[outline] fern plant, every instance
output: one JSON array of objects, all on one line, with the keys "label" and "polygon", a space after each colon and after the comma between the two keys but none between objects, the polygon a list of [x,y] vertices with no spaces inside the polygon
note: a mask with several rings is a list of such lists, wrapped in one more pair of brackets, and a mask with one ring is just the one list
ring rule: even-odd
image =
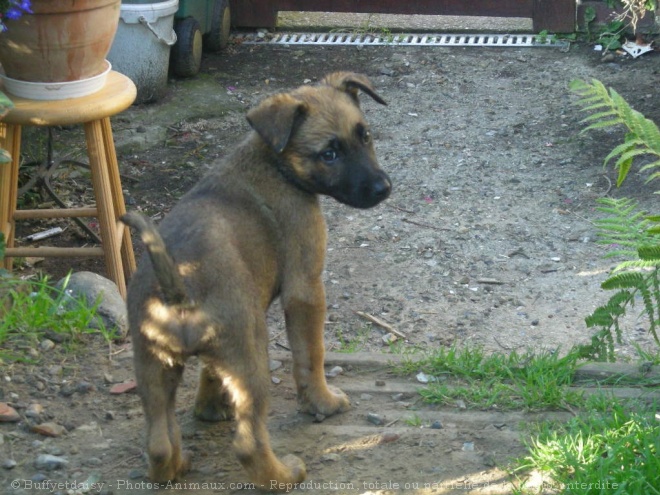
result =
[{"label": "fern plant", "polygon": [[[641,301],[642,310],[649,322],[649,331],[659,345],[658,329],[660,325],[660,215],[650,216],[639,209],[635,201],[625,198],[620,199],[602,198],[598,209],[610,216],[596,222],[599,232],[599,242],[613,247],[606,256],[625,258],[615,268],[609,278],[600,285],[603,289],[616,291],[606,304],[597,308],[585,321],[588,328],[599,328],[591,341],[591,345],[581,347],[585,357],[614,361],[614,342],[621,342],[622,335],[620,320],[629,308]],[[652,161],[640,168],[640,172],[650,172],[647,182],[660,177],[660,130],[656,124],[634,109],[613,89],[607,89],[598,79],[588,83],[578,80],[571,82],[570,89],[581,97],[578,102],[583,111],[592,113],[581,122],[588,124],[582,132],[616,126],[622,126],[627,129],[624,141],[613,149],[604,160],[604,166],[616,159],[614,166],[618,173],[617,186],[621,185],[627,177],[635,158],[644,155],[649,155]]]},{"label": "fern plant", "polygon": [[613,351],[615,340],[620,343],[622,335],[619,319],[626,315],[626,309],[641,301],[644,313],[649,321],[649,331],[659,345],[658,329],[660,325],[660,235],[659,218],[647,216],[638,209],[636,202],[626,198],[621,199],[601,198],[599,210],[611,215],[596,222],[599,232],[599,243],[613,247],[606,256],[610,257],[621,256],[629,259],[618,264],[610,277],[601,284],[602,289],[618,291],[605,304],[599,307],[585,319],[587,327],[601,329],[591,338],[591,344],[582,348],[583,355],[600,360],[615,360]]},{"label": "fern plant", "polygon": [[614,168],[618,170],[617,186],[621,185],[629,173],[634,159],[639,156],[648,155],[652,156],[652,162],[641,167],[640,172],[650,172],[647,182],[660,177],[660,131],[655,123],[631,107],[621,95],[611,88],[609,90],[599,81],[595,79],[589,83],[579,80],[575,80],[570,83],[570,89],[581,98],[576,102],[584,112],[595,112],[582,120],[587,126],[582,132],[620,125],[627,129],[624,142],[614,148],[604,160],[605,166],[615,159]]}]

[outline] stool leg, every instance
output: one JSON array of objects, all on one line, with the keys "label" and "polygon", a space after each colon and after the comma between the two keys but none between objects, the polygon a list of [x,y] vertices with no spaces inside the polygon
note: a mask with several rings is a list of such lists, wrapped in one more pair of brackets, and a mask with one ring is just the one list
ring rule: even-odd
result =
[{"label": "stool leg", "polygon": [[[125,214],[126,210],[118,164],[114,143],[110,119],[109,117],[102,120],[102,124],[107,163],[113,200],[115,211],[115,217],[118,218]],[[122,255],[123,265],[127,279],[131,277],[136,268],[136,263],[131,238],[130,229],[125,226],[122,242],[122,247],[121,251]]]},{"label": "stool leg", "polygon": [[103,137],[103,130],[102,119],[85,123],[85,131],[88,154],[94,191],[95,193],[104,254],[109,278],[115,282],[122,297],[126,298],[126,284],[121,257],[121,248],[117,233],[117,220],[113,203],[113,196]]},{"label": "stool leg", "polygon": [[[21,126],[3,123],[0,123],[0,146],[11,154],[12,160],[10,163],[0,164],[0,231],[5,235],[5,242],[7,247],[14,247],[15,227],[14,214],[17,204],[21,134]],[[13,265],[13,258],[5,257],[3,264],[7,270],[11,270]]]}]

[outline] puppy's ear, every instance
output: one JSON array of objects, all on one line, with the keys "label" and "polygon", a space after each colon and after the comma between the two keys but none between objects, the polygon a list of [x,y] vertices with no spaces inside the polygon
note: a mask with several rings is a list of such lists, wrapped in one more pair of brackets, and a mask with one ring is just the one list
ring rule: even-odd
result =
[{"label": "puppy's ear", "polygon": [[368,78],[362,74],[347,72],[337,72],[327,75],[320,83],[331,86],[341,91],[348,93],[358,105],[358,90],[362,91],[381,104],[386,105],[388,104],[377,94]]},{"label": "puppy's ear", "polygon": [[247,113],[247,119],[250,125],[273,150],[277,153],[281,153],[288,143],[298,119],[306,113],[306,104],[288,94],[279,94],[268,98]]}]

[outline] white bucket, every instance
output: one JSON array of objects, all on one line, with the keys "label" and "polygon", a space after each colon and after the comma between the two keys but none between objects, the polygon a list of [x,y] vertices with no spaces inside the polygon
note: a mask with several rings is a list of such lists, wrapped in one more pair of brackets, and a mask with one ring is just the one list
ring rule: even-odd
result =
[{"label": "white bucket", "polygon": [[170,48],[176,41],[176,35],[173,28],[174,16],[178,9],[179,0],[169,0],[155,3],[143,0],[122,0],[119,26],[110,51],[107,57],[115,70],[129,77],[137,87],[136,103],[150,102],[161,98],[166,90],[170,52]]}]

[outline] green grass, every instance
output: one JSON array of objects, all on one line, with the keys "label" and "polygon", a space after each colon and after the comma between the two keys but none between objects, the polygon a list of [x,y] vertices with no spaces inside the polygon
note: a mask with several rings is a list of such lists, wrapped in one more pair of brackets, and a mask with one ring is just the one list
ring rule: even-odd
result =
[{"label": "green grass", "polygon": [[[657,412],[657,405],[650,406],[643,402],[623,402],[604,392],[587,398],[570,388],[579,360],[579,350],[573,349],[563,356],[556,352],[486,353],[480,348],[469,347],[439,349],[417,361],[407,360],[396,368],[397,373],[410,375],[422,371],[439,379],[418,391],[428,403],[455,405],[460,398],[469,408],[543,410],[566,408],[575,414],[570,420],[527,424],[524,439],[529,454],[512,462],[508,469],[518,481],[511,492],[521,495],[546,493],[591,495],[595,494],[660,495],[660,416]],[[414,416],[405,420],[409,426],[418,426],[418,417]],[[656,356],[639,355],[647,361],[653,361]]]},{"label": "green grass", "polygon": [[453,347],[449,349],[440,349],[420,361],[407,361],[398,367],[400,374],[421,371],[438,378],[444,378],[419,391],[426,402],[437,404],[454,404],[460,399],[470,408],[526,409],[531,410],[567,408],[581,405],[584,401],[582,394],[570,389],[574,373],[577,366],[578,355],[575,351],[561,357],[558,352],[495,353],[487,355],[482,349],[473,347],[457,348]]},{"label": "green grass", "polygon": [[341,328],[336,329],[336,334],[339,341],[339,346],[336,350],[336,352],[343,353],[355,353],[365,348],[367,342],[368,342],[370,334],[370,329],[367,327],[362,327],[357,332],[355,338],[350,338],[345,336]]},{"label": "green grass", "polygon": [[[660,458],[658,450],[660,443],[660,425],[655,408],[643,407],[632,411],[617,401],[610,401],[608,411],[594,410],[580,415],[563,424],[547,423],[540,426],[540,431],[528,443],[529,455],[516,461],[516,473],[536,471],[543,475],[545,485],[560,488],[559,493],[582,494],[604,494],[649,495],[660,494]],[[521,489],[517,493],[538,493]]]},{"label": "green grass", "polygon": [[87,303],[84,297],[74,298],[66,290],[53,287],[46,278],[24,281],[7,275],[0,274],[0,311],[4,312],[0,321],[0,360],[21,360],[26,359],[22,351],[37,345],[47,332],[51,332],[62,337],[62,341],[68,346],[75,346],[82,334],[99,333],[108,343],[116,337],[114,330],[107,329],[97,314],[98,303],[92,306]]},{"label": "green grass", "polygon": [[407,418],[404,420],[406,425],[413,427],[421,427],[423,423],[422,419],[416,414],[411,415],[413,416]]}]

